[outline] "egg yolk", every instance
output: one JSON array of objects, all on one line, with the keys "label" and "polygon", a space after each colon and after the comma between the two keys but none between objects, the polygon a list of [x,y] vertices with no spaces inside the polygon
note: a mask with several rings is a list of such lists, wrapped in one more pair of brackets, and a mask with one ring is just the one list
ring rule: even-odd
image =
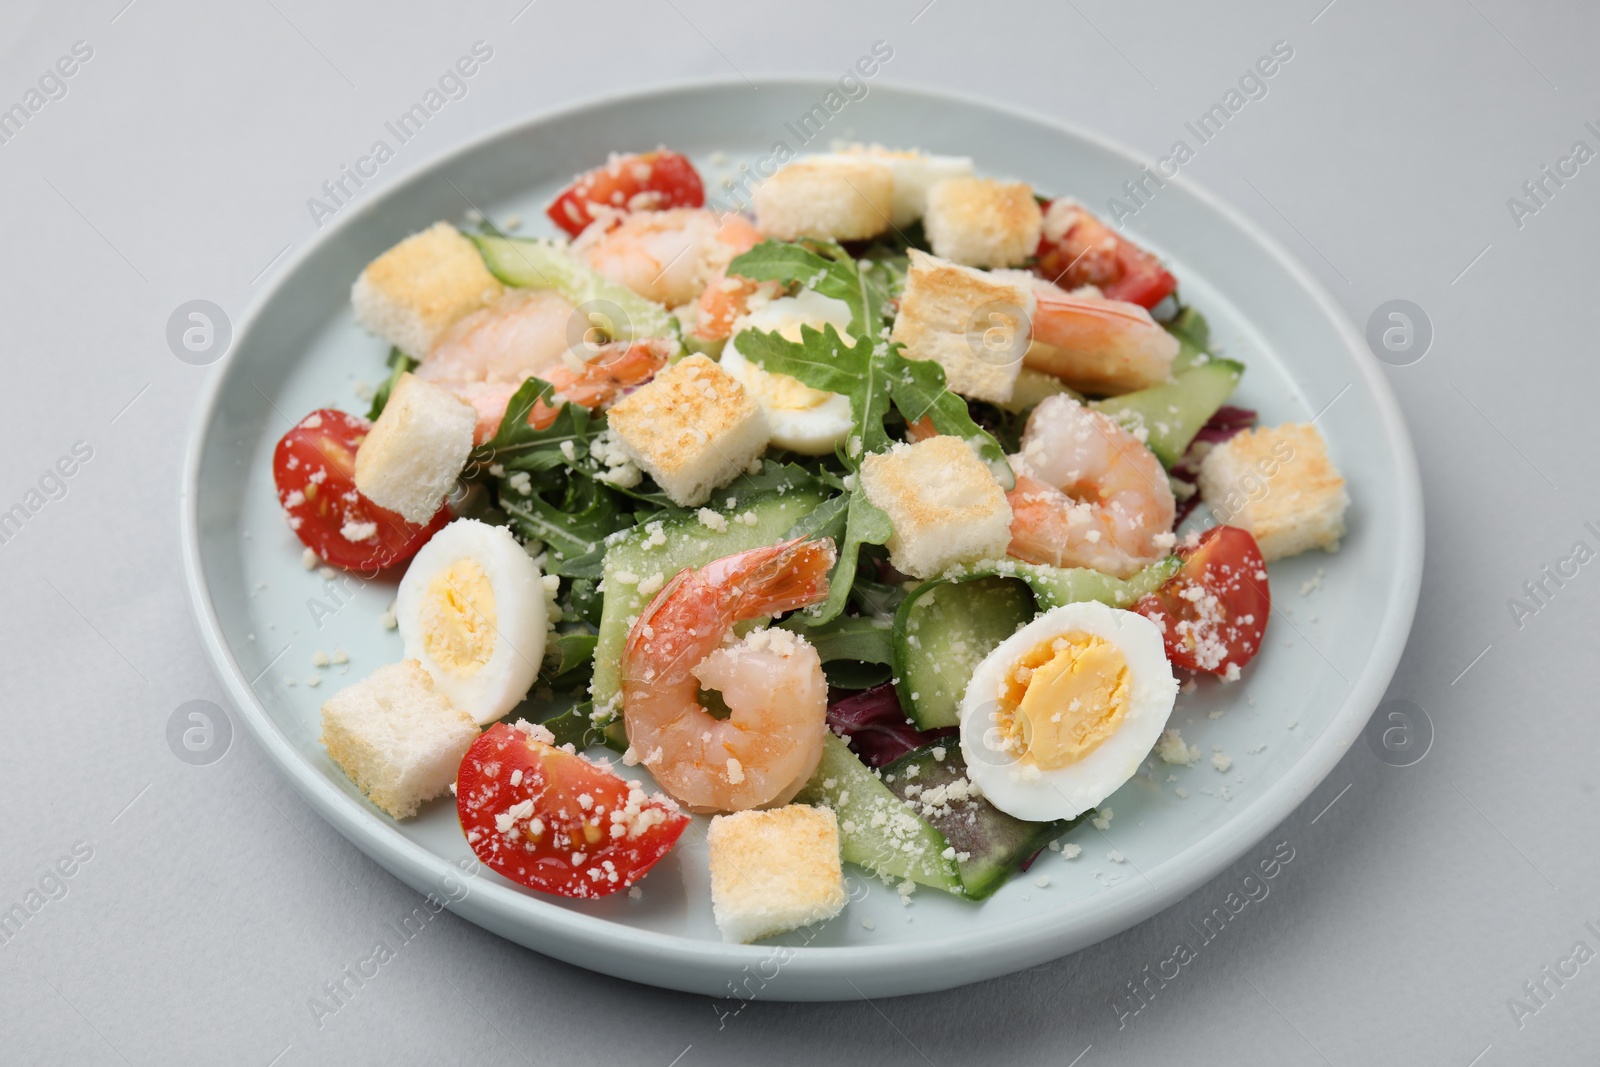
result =
[{"label": "egg yolk", "polygon": [[456,675],[470,676],[487,664],[494,652],[496,631],[496,606],[493,586],[479,563],[472,559],[460,559],[431,579],[420,613],[420,628],[425,649],[435,663]]},{"label": "egg yolk", "polygon": [[1045,770],[1061,768],[1085,758],[1118,729],[1126,713],[1129,700],[1129,668],[1121,649],[1099,636],[1074,631],[1045,642],[1021,658],[1002,684],[1001,708],[1009,713],[1010,733],[1021,749],[1022,758]]}]

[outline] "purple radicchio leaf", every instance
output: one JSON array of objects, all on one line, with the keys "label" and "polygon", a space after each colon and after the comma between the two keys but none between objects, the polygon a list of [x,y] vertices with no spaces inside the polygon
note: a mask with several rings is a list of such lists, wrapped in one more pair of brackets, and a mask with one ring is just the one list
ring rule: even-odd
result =
[{"label": "purple radicchio leaf", "polygon": [[908,752],[930,743],[937,738],[958,733],[954,727],[928,731],[919,730],[907,720],[892,683],[884,683],[862,691],[852,693],[830,702],[826,718],[831,729],[849,742],[854,752],[869,766],[880,767],[892,762]]}]

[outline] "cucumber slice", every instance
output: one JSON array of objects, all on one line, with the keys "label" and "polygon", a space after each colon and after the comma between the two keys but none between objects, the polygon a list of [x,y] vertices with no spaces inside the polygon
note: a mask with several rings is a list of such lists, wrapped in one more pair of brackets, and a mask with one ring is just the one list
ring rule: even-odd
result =
[{"label": "cucumber slice", "polygon": [[1179,372],[1173,381],[1119,396],[1091,402],[1090,407],[1110,416],[1134,434],[1144,430],[1146,443],[1164,465],[1170,467],[1180,459],[1200,429],[1230,397],[1244,372],[1243,364],[1231,360],[1212,358],[1208,361]]},{"label": "cucumber slice", "polygon": [[485,235],[468,235],[477,247],[491,273],[503,283],[512,287],[555,291],[576,306],[596,301],[612,304],[621,312],[620,318],[604,327],[612,340],[631,340],[649,337],[669,337],[676,333],[674,320],[665,308],[608,279],[573,258],[564,246],[545,240],[519,239]]},{"label": "cucumber slice", "polygon": [[878,874],[911,881],[948,892],[961,894],[962,882],[954,860],[942,855],[951,846],[943,834],[914,812],[853,754],[844,740],[829,732],[826,737],[823,757],[814,776],[795,798],[796,802],[825,806],[834,810],[839,820],[841,858]]},{"label": "cucumber slice", "polygon": [[926,746],[902,757],[883,769],[883,785],[914,808],[956,849],[956,864],[965,896],[978,901],[990,896],[1018,870],[1024,862],[1083,818],[1043,823],[1025,822],[1000,811],[982,797],[946,796],[936,805],[928,801],[929,794],[967,780],[967,768],[958,745],[948,742]]},{"label": "cucumber slice", "polygon": [[1125,609],[1175,576],[1183,561],[1172,555],[1123,580],[1086,568],[1068,569],[1006,561],[975,568],[962,575],[927,582],[908,595],[895,614],[893,647],[897,695],[910,720],[921,730],[959,725],[959,703],[977,664],[1039,610],[1048,610],[1072,602],[1095,601]]},{"label": "cucumber slice", "polygon": [[956,726],[959,721],[959,704],[975,668],[991,651],[1035,615],[1035,601],[1027,585],[1010,578],[985,577],[959,582],[929,581],[907,596],[897,611],[893,631],[897,692],[902,707],[919,730]]},{"label": "cucumber slice", "polygon": [[1004,411],[1014,414],[1023,414],[1051,395],[1064,394],[1082,402],[1084,397],[1053,375],[1024,366],[1019,371],[1013,387],[1013,393],[1009,400],[995,405]]},{"label": "cucumber slice", "polygon": [[1128,608],[1147,593],[1153,592],[1176,574],[1183,564],[1178,556],[1168,556],[1149,566],[1127,579],[1118,579],[1105,573],[1086,568],[1058,568],[1049,566],[1017,563],[1013,575],[1027,583],[1037,599],[1040,610],[1049,610],[1067,603],[1095,601],[1119,608]]},{"label": "cucumber slice", "polygon": [[[613,711],[620,689],[620,660],[630,625],[649,598],[639,594],[639,583],[667,582],[684,568],[699,567],[724,556],[779,542],[793,524],[821,504],[824,494],[816,489],[799,487],[737,504],[738,514],[753,513],[754,525],[729,521],[721,532],[704,525],[693,512],[636,526],[607,546],[603,566],[605,591],[594,662],[594,675],[591,691],[596,709]],[[626,585],[616,577],[626,572],[638,580]]]}]

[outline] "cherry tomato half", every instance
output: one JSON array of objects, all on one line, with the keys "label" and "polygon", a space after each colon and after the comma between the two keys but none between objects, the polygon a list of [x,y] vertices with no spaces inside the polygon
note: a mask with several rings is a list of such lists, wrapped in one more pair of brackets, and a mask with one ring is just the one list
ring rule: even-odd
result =
[{"label": "cherry tomato half", "polygon": [[483,863],[519,884],[551,894],[579,898],[601,898],[633,885],[670,851],[691,820],[672,801],[659,793],[649,797],[635,784],[571,751],[548,744],[549,733],[538,726],[495,724],[472,744],[459,768],[457,784],[458,818],[471,848]]},{"label": "cherry tomato half", "polygon": [[1157,258],[1119,235],[1081,207],[1073,207],[1075,214],[1057,241],[1042,235],[1036,254],[1035,273],[1069,290],[1084,285],[1098,286],[1105,297],[1153,308],[1177,288],[1176,278],[1162,266]]},{"label": "cherry tomato half", "polygon": [[360,496],[354,485],[355,453],[372,426],[366,419],[333,409],[322,409],[309,414],[279,441],[274,452],[273,471],[280,504],[286,509],[289,524],[301,541],[324,561],[347,569],[369,571],[393,566],[412,557],[430,537],[450,520],[444,504],[427,524],[414,524]]},{"label": "cherry tomato half", "polygon": [[620,212],[704,206],[704,191],[700,176],[688,158],[670,151],[658,150],[641,154],[616,157],[605,165],[581,175],[550,204],[546,214],[559,227],[575,238],[596,218],[595,205]]},{"label": "cherry tomato half", "polygon": [[1271,605],[1266,569],[1256,540],[1247,530],[1223,525],[1205,532],[1194,549],[1179,551],[1186,558],[1181,571],[1155,592],[1142,597],[1132,608],[1162,626],[1168,659],[1176,666],[1231,677],[1235,668],[1242,669],[1261,649]]}]

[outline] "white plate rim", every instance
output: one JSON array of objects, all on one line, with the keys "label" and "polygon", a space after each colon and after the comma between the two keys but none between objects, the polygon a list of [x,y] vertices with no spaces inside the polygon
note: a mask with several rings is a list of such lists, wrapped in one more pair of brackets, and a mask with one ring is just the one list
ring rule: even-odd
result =
[{"label": "white plate rim", "polygon": [[[793,947],[721,944],[630,927],[537,900],[505,886],[479,880],[450,910],[509,939],[592,970],[669,987],[718,995],[733,988],[729,980],[782,956],[785,981],[761,992],[765,1000],[824,1000],[933,991],[1017,971],[1079,950],[1162,911],[1223,871],[1288,817],[1324,779],[1357,740],[1393,677],[1414,619],[1422,573],[1424,514],[1417,461],[1407,426],[1380,364],[1326,287],[1271,235],[1199,184],[1185,178],[1184,189],[1261,249],[1317,304],[1350,352],[1394,452],[1398,529],[1395,575],[1369,658],[1330,722],[1290,769],[1236,815],[1110,898],[1080,900],[1054,914],[992,925],[968,934],[883,946]],[[185,581],[206,652],[252,736],[279,771],[326,821],[376,862],[420,892],[436,889],[461,873],[452,865],[409,839],[332,785],[302,757],[266,712],[226,643],[202,568],[198,516],[199,479],[205,438],[241,342],[273,295],[323,243],[337,241],[406,185],[443,171],[481,147],[549,121],[663,94],[748,87],[740,77],[682,78],[586,98],[483,132],[404,173],[300,247],[238,317],[229,351],[212,366],[187,434],[180,497],[180,532]],[[971,93],[952,93],[896,79],[875,79],[874,88],[978,107],[1036,124],[1125,158],[1135,169],[1149,161],[1113,139],[1052,116]],[[833,80],[815,75],[770,75],[763,83],[828,90]],[[926,964],[962,961],[947,973]],[[658,981],[642,974],[647,971],[672,977]],[[1167,874],[1160,886],[1150,875]]]}]

